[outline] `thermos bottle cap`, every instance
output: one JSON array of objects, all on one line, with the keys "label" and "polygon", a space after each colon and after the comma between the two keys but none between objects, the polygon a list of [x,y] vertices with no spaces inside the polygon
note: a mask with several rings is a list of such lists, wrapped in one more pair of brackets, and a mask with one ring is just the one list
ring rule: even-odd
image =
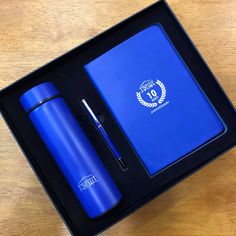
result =
[{"label": "thermos bottle cap", "polygon": [[52,82],[45,82],[34,87],[26,92],[21,96],[20,101],[24,108],[26,112],[30,112],[33,109],[39,105],[52,98],[59,95],[59,93],[58,91]]}]

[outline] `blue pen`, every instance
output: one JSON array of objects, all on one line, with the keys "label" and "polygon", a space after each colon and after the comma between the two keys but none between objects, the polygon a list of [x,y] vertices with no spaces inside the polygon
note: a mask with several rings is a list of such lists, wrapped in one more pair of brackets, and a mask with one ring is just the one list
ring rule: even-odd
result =
[{"label": "blue pen", "polygon": [[93,121],[97,128],[99,132],[109,147],[115,157],[118,161],[120,165],[123,169],[126,169],[126,165],[123,160],[120,154],[115,147],[105,130],[96,116],[91,108],[88,104],[86,100],[87,99],[82,99],[81,101],[84,107]]}]

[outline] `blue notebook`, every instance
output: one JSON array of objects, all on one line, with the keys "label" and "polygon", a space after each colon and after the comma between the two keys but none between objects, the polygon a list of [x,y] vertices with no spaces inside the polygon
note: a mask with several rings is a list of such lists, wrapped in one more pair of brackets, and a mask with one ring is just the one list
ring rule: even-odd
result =
[{"label": "blue notebook", "polygon": [[221,120],[178,53],[160,24],[156,24],[149,27],[128,39],[91,62],[85,66],[86,71],[119,125],[125,135],[145,167],[149,174],[151,176],[209,142],[225,130],[224,126]]}]

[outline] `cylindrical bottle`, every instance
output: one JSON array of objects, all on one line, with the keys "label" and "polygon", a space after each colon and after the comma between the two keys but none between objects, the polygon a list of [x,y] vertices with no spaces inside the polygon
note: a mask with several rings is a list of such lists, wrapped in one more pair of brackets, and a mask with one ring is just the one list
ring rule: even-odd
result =
[{"label": "cylindrical bottle", "polygon": [[69,183],[80,202],[90,218],[94,218],[102,215],[118,204],[121,198],[121,194],[110,176],[75,118],[65,102],[60,96],[58,91],[52,82],[47,82],[36,86],[24,93],[20,99],[21,102],[31,121],[44,142]]}]

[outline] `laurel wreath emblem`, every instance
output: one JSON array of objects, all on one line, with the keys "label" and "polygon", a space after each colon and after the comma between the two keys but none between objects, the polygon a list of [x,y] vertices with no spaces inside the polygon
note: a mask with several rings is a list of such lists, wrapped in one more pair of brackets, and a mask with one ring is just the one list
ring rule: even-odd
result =
[{"label": "laurel wreath emblem", "polygon": [[150,103],[147,102],[142,99],[141,92],[136,92],[136,95],[137,99],[140,103],[141,104],[146,107],[150,108],[154,108],[158,106],[160,104],[162,104],[166,97],[166,89],[163,83],[159,80],[158,79],[155,83],[161,88],[161,92],[162,92],[160,99],[159,98],[158,102]]}]

